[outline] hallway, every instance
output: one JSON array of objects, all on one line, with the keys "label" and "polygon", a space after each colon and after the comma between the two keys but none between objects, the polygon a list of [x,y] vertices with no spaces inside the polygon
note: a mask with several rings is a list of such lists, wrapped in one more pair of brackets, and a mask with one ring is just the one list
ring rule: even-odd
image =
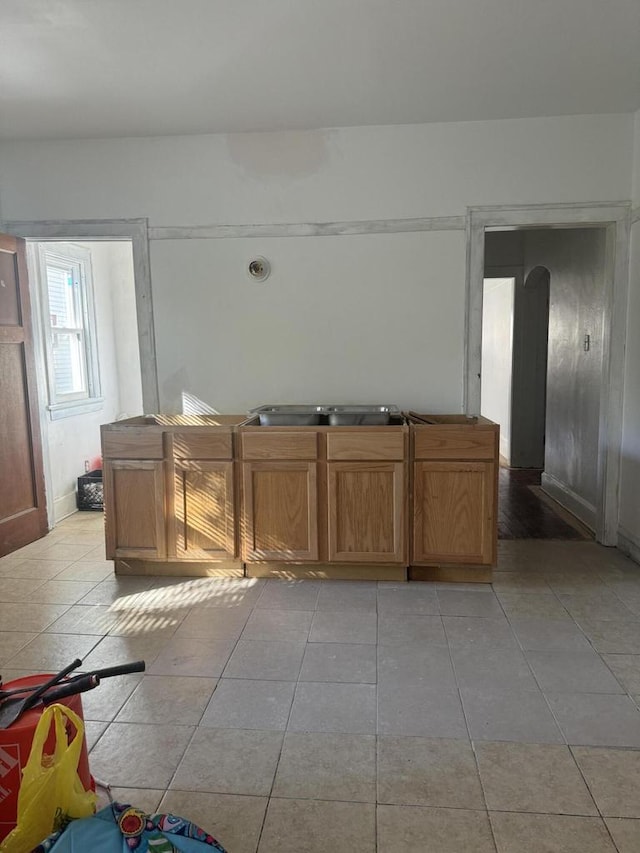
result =
[{"label": "hallway", "polygon": [[551,498],[544,494],[540,486],[542,472],[538,469],[518,469],[501,466],[499,474],[499,506],[498,533],[499,539],[541,539],[584,540],[593,538],[589,530]]}]

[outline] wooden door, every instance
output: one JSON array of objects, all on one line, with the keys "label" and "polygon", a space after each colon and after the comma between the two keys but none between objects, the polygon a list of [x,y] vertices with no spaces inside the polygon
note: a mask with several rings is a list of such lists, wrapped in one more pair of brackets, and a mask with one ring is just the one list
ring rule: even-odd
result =
[{"label": "wooden door", "polygon": [[317,463],[304,461],[257,461],[243,463],[243,507],[241,532],[244,559],[250,561],[279,560],[283,561],[318,560]]},{"label": "wooden door", "polygon": [[414,464],[414,514],[412,563],[467,563],[489,565],[494,563],[497,544],[495,536],[495,463],[476,461],[421,461]]},{"label": "wooden door", "polygon": [[166,556],[164,466],[163,461],[145,460],[105,460],[103,469],[106,532],[106,559],[135,558],[142,559]]},{"label": "wooden door", "polygon": [[400,462],[328,462],[328,508],[329,560],[343,562],[405,562],[404,513],[404,464]]},{"label": "wooden door", "polygon": [[232,461],[208,461],[180,459],[174,461],[174,486],[173,513],[169,523],[173,525],[175,554],[178,558],[215,560],[235,557],[234,508],[234,482]]},{"label": "wooden door", "polygon": [[7,554],[45,535],[48,531],[40,432],[39,428],[33,340],[24,240],[0,234],[0,556]]}]

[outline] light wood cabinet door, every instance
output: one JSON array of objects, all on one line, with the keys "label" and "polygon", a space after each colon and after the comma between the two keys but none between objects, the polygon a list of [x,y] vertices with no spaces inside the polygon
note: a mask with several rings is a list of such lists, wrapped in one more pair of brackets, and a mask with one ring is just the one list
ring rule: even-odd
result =
[{"label": "light wood cabinet door", "polygon": [[404,511],[404,464],[400,462],[328,462],[328,509],[329,561],[344,562],[405,562]]},{"label": "light wood cabinet door", "polygon": [[258,461],[243,463],[243,505],[241,537],[243,544],[243,559],[251,561],[277,560],[288,561],[318,560],[318,536],[317,463],[304,461]]},{"label": "light wood cabinet door", "polygon": [[148,460],[105,460],[103,470],[106,529],[106,555],[108,559],[129,558],[154,558],[166,556],[164,462]]},{"label": "light wood cabinet door", "polygon": [[177,557],[196,560],[201,559],[217,560],[235,557],[233,461],[210,461],[179,459],[173,463],[173,509],[169,522],[173,527],[169,548]]},{"label": "light wood cabinet door", "polygon": [[489,565],[494,563],[497,544],[495,538],[495,464],[490,462],[455,462],[421,461],[414,463],[413,549],[412,563],[467,563]]}]

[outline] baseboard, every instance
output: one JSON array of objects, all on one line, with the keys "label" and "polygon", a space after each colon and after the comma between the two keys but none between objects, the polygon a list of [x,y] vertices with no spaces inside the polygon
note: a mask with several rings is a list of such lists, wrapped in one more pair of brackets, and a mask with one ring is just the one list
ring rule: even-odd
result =
[{"label": "baseboard", "polygon": [[53,505],[54,513],[54,523],[56,524],[71,515],[77,511],[77,503],[75,490],[61,497],[54,499]]},{"label": "baseboard", "polygon": [[622,526],[618,526],[618,538],[617,545],[618,549],[635,561],[640,564],[640,537],[632,533]]},{"label": "baseboard", "polygon": [[541,487],[547,494],[568,510],[592,531],[595,531],[596,521],[596,508],[591,504],[572,490],[565,484],[561,482],[551,475],[543,471],[541,478]]}]

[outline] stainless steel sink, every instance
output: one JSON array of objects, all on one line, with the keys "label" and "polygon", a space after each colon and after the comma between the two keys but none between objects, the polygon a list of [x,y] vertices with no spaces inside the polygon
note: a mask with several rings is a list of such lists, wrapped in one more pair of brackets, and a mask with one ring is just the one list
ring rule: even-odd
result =
[{"label": "stainless steel sink", "polygon": [[322,406],[288,405],[279,405],[277,406],[264,406],[251,410],[249,414],[255,414],[259,416],[260,424],[264,426],[304,426],[317,425],[321,422],[321,417],[324,411]]},{"label": "stainless steel sink", "polygon": [[344,425],[385,425],[389,423],[392,414],[398,414],[398,407],[385,405],[381,406],[375,406],[355,405],[353,406],[340,406],[330,407],[328,411],[329,424],[333,426]]},{"label": "stainless steel sink", "polygon": [[384,425],[389,423],[392,415],[399,415],[399,408],[394,405],[265,405],[251,410],[250,414],[259,416],[260,425],[273,426],[313,426],[327,423],[332,426],[347,425]]}]

